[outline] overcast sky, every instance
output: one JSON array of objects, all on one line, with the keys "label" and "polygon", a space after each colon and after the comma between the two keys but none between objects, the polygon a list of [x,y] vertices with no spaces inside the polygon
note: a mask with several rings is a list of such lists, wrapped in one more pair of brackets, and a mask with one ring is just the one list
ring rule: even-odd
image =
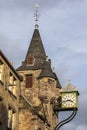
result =
[{"label": "overcast sky", "polygon": [[[61,84],[63,87],[67,84],[68,80],[71,80],[71,83],[77,87],[80,93],[79,100],[79,110],[77,115],[74,120],[63,127],[62,126],[61,130],[87,130],[87,0],[38,0],[39,5],[40,5],[39,11],[40,15],[39,20],[39,29],[45,49],[47,54],[51,60],[52,62],[52,66],[57,74]],[[28,47],[35,27],[34,28],[35,22],[35,18],[33,17],[35,12],[35,10],[34,3],[38,1],[33,0],[0,0],[0,48],[9,60],[14,63],[15,68],[17,68],[25,58]],[[61,112],[60,116],[64,115]]]}]

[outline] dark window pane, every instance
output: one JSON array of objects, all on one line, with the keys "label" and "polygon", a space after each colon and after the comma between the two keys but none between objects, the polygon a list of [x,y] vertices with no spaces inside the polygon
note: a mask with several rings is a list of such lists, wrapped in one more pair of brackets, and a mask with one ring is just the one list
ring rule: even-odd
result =
[{"label": "dark window pane", "polygon": [[32,75],[26,75],[26,88],[32,88]]}]

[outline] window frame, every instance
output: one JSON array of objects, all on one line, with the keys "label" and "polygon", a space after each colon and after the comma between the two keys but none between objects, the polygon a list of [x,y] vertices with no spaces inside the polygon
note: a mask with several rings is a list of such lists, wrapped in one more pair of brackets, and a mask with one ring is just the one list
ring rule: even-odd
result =
[{"label": "window frame", "polygon": [[27,57],[27,65],[34,65],[34,56],[30,55]]},{"label": "window frame", "polygon": [[31,74],[26,74],[26,80],[25,85],[26,83],[26,88],[32,88],[33,84],[33,75]]}]

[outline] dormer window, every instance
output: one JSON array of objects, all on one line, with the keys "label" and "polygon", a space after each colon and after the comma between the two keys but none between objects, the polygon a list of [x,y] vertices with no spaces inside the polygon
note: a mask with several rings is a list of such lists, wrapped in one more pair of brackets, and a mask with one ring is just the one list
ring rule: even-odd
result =
[{"label": "dormer window", "polygon": [[34,57],[31,55],[29,55],[27,59],[27,65],[34,65]]}]

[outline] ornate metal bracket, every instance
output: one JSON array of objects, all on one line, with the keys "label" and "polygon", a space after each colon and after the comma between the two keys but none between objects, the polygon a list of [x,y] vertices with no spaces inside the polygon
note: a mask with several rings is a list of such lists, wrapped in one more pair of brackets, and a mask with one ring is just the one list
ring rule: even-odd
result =
[{"label": "ornate metal bracket", "polygon": [[69,122],[76,116],[77,112],[76,108],[75,110],[74,108],[70,116],[64,120],[58,123],[54,129],[55,130],[59,130],[60,127]]}]

